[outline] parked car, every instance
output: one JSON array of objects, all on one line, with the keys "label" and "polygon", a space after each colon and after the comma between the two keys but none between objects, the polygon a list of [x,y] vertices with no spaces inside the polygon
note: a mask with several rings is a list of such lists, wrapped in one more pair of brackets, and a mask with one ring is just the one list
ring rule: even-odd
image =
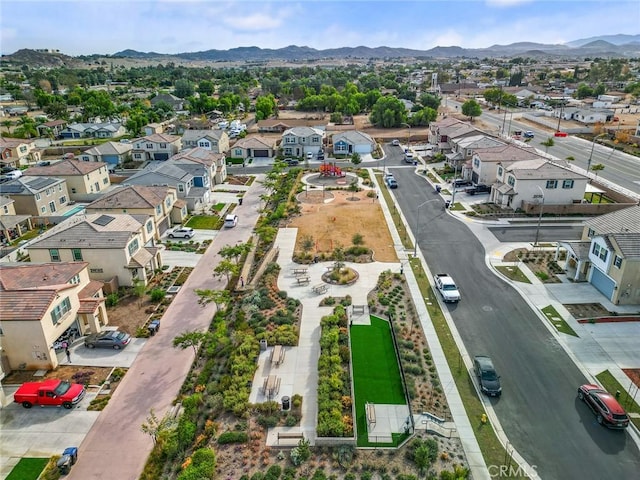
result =
[{"label": "parked car", "polygon": [[307,152],[306,157],[309,160],[313,159],[313,153],[311,152]]},{"label": "parked car", "polygon": [[479,385],[482,392],[483,393],[489,396],[500,396],[502,392],[499,375],[497,374],[492,361],[490,357],[484,355],[474,356],[474,371],[478,379]]},{"label": "parked car", "polygon": [[84,385],[72,383],[58,379],[51,379],[41,382],[29,382],[22,384],[14,394],[14,403],[20,403],[25,408],[30,408],[34,405],[47,406],[62,406],[67,409],[70,409],[84,398],[86,391]]},{"label": "parked car", "polygon": [[568,133],[560,131],[556,131],[554,134],[555,137],[568,137]]},{"label": "parked car", "polygon": [[474,195],[477,193],[489,193],[491,190],[491,185],[477,184],[472,186],[465,189],[465,193],[469,194],[470,195]]},{"label": "parked car", "polygon": [[400,146],[400,143],[398,139],[394,139],[393,141],[392,139],[391,145],[394,146]]},{"label": "parked car", "polygon": [[586,403],[596,416],[597,422],[609,428],[622,429],[626,428],[629,423],[629,418],[625,411],[614,396],[597,385],[591,384],[586,384],[578,387],[578,398]]},{"label": "parked car", "polygon": [[409,151],[405,153],[404,160],[407,163],[413,163],[414,161],[414,156],[412,152]]},{"label": "parked car", "polygon": [[472,185],[471,181],[463,179],[456,179],[452,182],[452,186],[455,188],[467,186],[471,186]]},{"label": "parked car", "polygon": [[534,138],[535,136],[534,132],[530,131],[525,131],[523,136],[526,138]]},{"label": "parked car", "polygon": [[392,175],[388,175],[385,177],[385,181],[388,187],[388,188],[393,189],[398,188],[398,185],[396,180]]},{"label": "parked car", "polygon": [[22,176],[23,174],[22,170],[16,169],[8,172],[2,175],[2,179],[3,178],[10,180],[14,180]]},{"label": "parked car", "polygon": [[193,229],[188,227],[177,227],[168,234],[169,239],[170,238],[185,238],[189,239],[193,237],[195,233]]},{"label": "parked car", "polygon": [[236,226],[238,222],[238,216],[234,214],[227,214],[225,218],[224,223],[224,227],[227,228],[231,228]]},{"label": "parked car", "polygon": [[319,152],[317,155],[317,160],[324,160],[325,158],[324,152]]},{"label": "parked car", "polygon": [[289,159],[285,159],[285,163],[286,162],[288,166],[295,166],[299,165],[299,161],[297,159],[287,158]]},{"label": "parked car", "polygon": [[92,349],[95,348],[109,348],[119,350],[127,346],[131,340],[131,336],[127,333],[116,330],[109,330],[98,333],[89,335],[85,338],[84,343],[85,347]]}]

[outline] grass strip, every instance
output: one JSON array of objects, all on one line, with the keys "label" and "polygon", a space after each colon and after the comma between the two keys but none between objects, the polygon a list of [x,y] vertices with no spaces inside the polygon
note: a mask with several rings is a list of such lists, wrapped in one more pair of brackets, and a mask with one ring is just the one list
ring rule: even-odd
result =
[{"label": "grass strip", "polygon": [[501,266],[496,266],[496,269],[506,277],[513,281],[524,283],[532,283],[528,278],[522,271],[518,266],[511,266],[503,265]]},{"label": "grass strip", "polygon": [[[615,396],[616,392],[620,392],[618,400],[620,404],[626,411],[629,415],[630,419],[636,427],[640,428],[640,407],[633,397],[629,395],[629,391],[624,389],[614,376],[607,370],[606,370],[595,376],[598,380],[609,393]],[[635,385],[630,381],[633,388]],[[635,391],[637,392],[637,386]]]},{"label": "grass strip", "polygon": [[6,480],[37,480],[49,461],[49,458],[21,458],[17,464],[14,467],[6,478]]},{"label": "grass strip", "polygon": [[400,214],[383,179],[382,174],[376,174],[377,183],[382,186],[381,191],[384,199],[388,206],[395,226],[401,239],[403,246],[407,249],[413,249],[414,245],[409,238],[407,231]]},{"label": "grass strip", "polygon": [[541,310],[549,322],[555,327],[558,332],[577,337],[579,336],[575,332],[561,316],[553,306],[549,305],[549,306],[542,308]]}]

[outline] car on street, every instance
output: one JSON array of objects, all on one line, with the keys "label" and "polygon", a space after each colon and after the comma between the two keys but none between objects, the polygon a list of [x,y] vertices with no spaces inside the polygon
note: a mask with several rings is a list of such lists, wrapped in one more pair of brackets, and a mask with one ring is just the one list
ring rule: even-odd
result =
[{"label": "car on street", "polygon": [[555,137],[568,137],[568,133],[567,132],[557,131],[554,134]]},{"label": "car on street", "polygon": [[398,139],[394,139],[393,141],[392,139],[391,145],[394,146],[400,146],[400,143]]},{"label": "car on street", "polygon": [[306,155],[306,158],[309,160],[313,159],[313,154],[312,152],[308,152]]},{"label": "car on street", "polygon": [[317,160],[323,160],[325,159],[325,155],[324,152],[319,152],[317,155]]},{"label": "car on street", "polygon": [[414,155],[412,152],[408,151],[405,153],[404,160],[407,163],[413,163],[414,161]]},{"label": "car on street", "polygon": [[597,385],[591,384],[585,384],[578,387],[578,398],[587,404],[596,416],[597,422],[609,428],[620,429],[628,428],[629,418],[627,414],[615,397],[608,392]]},{"label": "car on street", "polygon": [[394,176],[390,174],[385,176],[385,182],[390,189],[394,189],[398,188],[398,184]]},{"label": "car on street", "polygon": [[526,138],[534,138],[535,136],[534,132],[530,131],[525,131],[523,135],[525,139]]},{"label": "car on street", "polygon": [[116,330],[108,330],[102,332],[86,336],[84,342],[85,347],[92,349],[95,348],[109,348],[119,350],[127,346],[131,340],[131,336],[124,332]]},{"label": "car on street", "polygon": [[193,237],[195,233],[193,229],[188,227],[177,227],[168,233],[168,237],[171,238],[185,238],[189,239]]},{"label": "car on street", "polygon": [[238,222],[238,216],[234,214],[227,214],[225,218],[224,223],[224,227],[227,228],[231,228],[236,226]]},{"label": "car on street", "polygon": [[286,162],[288,166],[295,166],[299,165],[299,161],[296,159],[288,158],[284,160]]},{"label": "car on street", "polygon": [[491,358],[485,355],[479,355],[474,357],[474,371],[479,383],[480,389],[483,393],[489,396],[500,396],[502,392],[500,381],[500,377],[496,372]]}]

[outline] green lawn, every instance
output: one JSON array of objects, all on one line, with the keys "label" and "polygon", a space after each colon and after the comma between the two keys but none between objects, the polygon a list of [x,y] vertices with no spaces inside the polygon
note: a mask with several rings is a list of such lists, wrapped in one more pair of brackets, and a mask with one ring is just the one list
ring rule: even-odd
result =
[{"label": "green lawn", "polygon": [[12,470],[6,478],[6,480],[36,480],[49,461],[49,458],[22,458]]},{"label": "green lawn", "polygon": [[496,266],[496,269],[509,279],[523,283],[531,283],[527,276],[516,266]]},{"label": "green lawn", "polygon": [[[636,414],[640,415],[640,407],[633,397],[628,394],[627,392],[611,373],[607,370],[606,370],[595,376],[598,380],[609,393],[614,395],[618,392],[622,392],[618,400],[622,407],[630,414]],[[634,416],[630,416],[630,420],[640,429],[640,418]]]},{"label": "green lawn", "polygon": [[577,337],[579,336],[575,332],[561,316],[553,306],[550,305],[541,309],[541,310],[548,320],[559,332]]},{"label": "green lawn", "polygon": [[358,446],[370,445],[368,441],[365,407],[366,402],[381,404],[406,404],[399,368],[388,322],[371,315],[371,326],[357,325],[351,327],[351,334],[354,389],[356,418],[358,437]]},{"label": "green lawn", "polygon": [[212,229],[210,230],[220,229],[223,221],[220,217],[214,216],[192,216],[187,222],[185,226],[195,229]]}]

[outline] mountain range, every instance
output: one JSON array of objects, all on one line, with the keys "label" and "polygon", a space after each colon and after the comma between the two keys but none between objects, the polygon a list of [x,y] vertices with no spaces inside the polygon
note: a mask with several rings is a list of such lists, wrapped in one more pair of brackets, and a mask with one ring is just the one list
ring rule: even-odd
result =
[{"label": "mountain range", "polygon": [[[381,59],[422,58],[443,59],[466,58],[510,58],[514,57],[559,58],[578,58],[591,57],[624,58],[640,57],[640,34],[634,35],[616,34],[575,40],[562,44],[546,44],[531,42],[520,42],[507,45],[494,45],[484,48],[472,49],[455,46],[439,46],[426,50],[388,47],[384,46],[376,47],[359,46],[319,50],[311,47],[293,45],[278,49],[263,49],[255,46],[234,48],[226,50],[211,50],[173,54],[166,54],[155,52],[143,52],[127,49],[106,57],[140,60],[195,62],[262,62],[279,60],[290,61],[301,61],[335,59]],[[3,56],[1,60],[10,62],[46,66],[64,65],[71,66],[84,57],[70,57],[63,54],[42,53],[27,49],[22,49],[10,55]],[[105,57],[101,55],[93,55],[89,57]]]}]

